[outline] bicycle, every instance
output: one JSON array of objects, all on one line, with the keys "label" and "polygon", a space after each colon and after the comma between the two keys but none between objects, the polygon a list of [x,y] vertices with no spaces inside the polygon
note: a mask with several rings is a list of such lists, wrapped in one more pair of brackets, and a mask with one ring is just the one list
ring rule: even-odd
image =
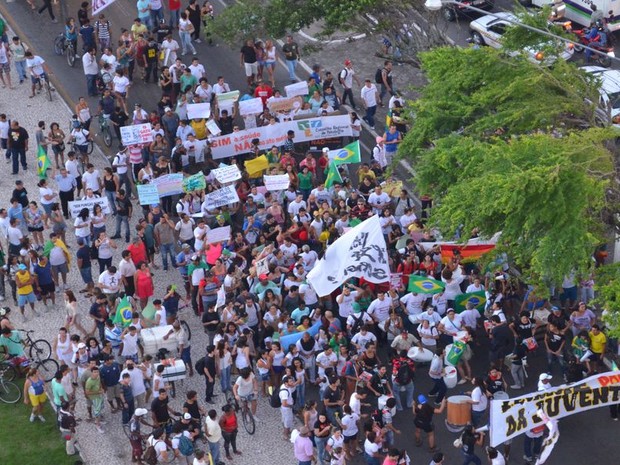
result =
[{"label": "bicycle", "polygon": [[70,67],[74,67],[76,59],[76,51],[74,45],[72,41],[66,39],[64,33],[60,33],[54,40],[54,51],[58,56],[65,54],[66,56],[67,63]]},{"label": "bicycle", "polygon": [[24,333],[25,335],[24,345],[29,348],[29,354],[30,358],[37,361],[41,361],[46,360],[51,358],[52,350],[50,343],[44,339],[38,339],[34,340],[30,335],[34,333],[34,330],[29,330],[19,329],[20,333]]},{"label": "bicycle", "polygon": [[247,397],[244,396],[240,398],[241,405],[240,406],[242,422],[247,433],[251,435],[255,434],[255,419],[251,411],[250,402]]},{"label": "bicycle", "polygon": [[14,366],[10,363],[6,361],[2,361],[0,364],[0,377],[6,381],[13,381],[17,375],[17,371]]},{"label": "bicycle", "polygon": [[110,115],[106,115],[102,113],[94,116],[98,116],[99,128],[100,133],[102,136],[104,143],[107,147],[111,147],[112,143],[112,132],[110,128]]},{"label": "bicycle", "polygon": [[14,404],[20,401],[22,394],[22,390],[14,383],[5,379],[4,377],[0,377],[0,401],[9,404]]}]

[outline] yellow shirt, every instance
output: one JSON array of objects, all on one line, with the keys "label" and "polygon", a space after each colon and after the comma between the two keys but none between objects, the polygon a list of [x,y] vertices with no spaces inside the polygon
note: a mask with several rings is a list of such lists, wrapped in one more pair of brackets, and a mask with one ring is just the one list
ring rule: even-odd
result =
[{"label": "yellow shirt", "polygon": [[[15,278],[16,282],[21,283],[25,283],[29,281],[31,277],[30,273],[27,271],[22,272],[20,271],[15,274]],[[31,284],[21,287],[17,287],[17,295],[27,295],[33,292],[33,288]]]},{"label": "yellow shirt", "polygon": [[204,119],[194,119],[190,121],[190,126],[194,129],[196,138],[199,140],[203,140],[207,138],[207,133],[206,120]]},{"label": "yellow shirt", "polygon": [[135,42],[136,41],[138,40],[140,34],[142,34],[145,38],[147,35],[148,31],[147,27],[143,24],[141,24],[138,26],[134,23],[131,27],[131,32]]},{"label": "yellow shirt", "polygon": [[593,353],[598,354],[603,354],[604,345],[606,344],[606,337],[604,333],[600,332],[596,335],[592,332],[589,333],[590,339],[590,348]]}]

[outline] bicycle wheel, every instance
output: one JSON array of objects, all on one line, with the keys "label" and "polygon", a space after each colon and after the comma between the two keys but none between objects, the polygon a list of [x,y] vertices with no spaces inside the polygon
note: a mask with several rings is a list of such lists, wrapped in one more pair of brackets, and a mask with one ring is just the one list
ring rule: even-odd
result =
[{"label": "bicycle wheel", "polygon": [[54,51],[56,55],[60,56],[63,54],[64,48],[64,44],[65,40],[63,35],[62,34],[58,36],[57,36],[55,40],[54,41]]},{"label": "bicycle wheel", "polygon": [[188,324],[185,320],[180,320],[180,325],[182,326],[186,333],[189,341],[190,339],[191,341],[191,332],[190,328]]},{"label": "bicycle wheel", "polygon": [[75,58],[75,52],[72,45],[71,44],[67,46],[66,51],[66,55],[67,63],[70,67],[74,67],[76,59]]},{"label": "bicycle wheel", "polygon": [[248,405],[246,405],[242,412],[242,420],[244,427],[248,434],[253,435],[255,432],[255,420],[252,414]]},{"label": "bicycle wheel", "polygon": [[112,143],[112,135],[110,130],[108,126],[104,126],[101,130],[104,143],[107,147],[111,147]]},{"label": "bicycle wheel", "polygon": [[46,382],[50,382],[58,371],[59,369],[59,365],[57,361],[52,359],[46,359],[48,360],[43,360],[39,362],[35,365],[40,375]]},{"label": "bicycle wheel", "polygon": [[94,146],[94,145],[93,141],[88,141],[87,155],[88,153],[89,155],[93,152]]},{"label": "bicycle wheel", "polygon": [[47,80],[46,78],[44,85],[49,101],[51,102],[53,98],[52,95],[51,89],[51,85],[48,78]]},{"label": "bicycle wheel", "polygon": [[7,381],[0,381],[0,401],[5,403],[12,404],[16,403],[20,400],[22,396],[22,392],[20,388],[14,383]]},{"label": "bicycle wheel", "polygon": [[15,367],[8,363],[3,363],[1,364],[0,365],[0,378],[4,380],[5,381],[13,381],[17,375],[17,371],[16,371]]},{"label": "bicycle wheel", "polygon": [[49,359],[51,356],[51,345],[47,340],[39,339],[32,342],[29,353],[31,359],[38,361],[43,361]]}]

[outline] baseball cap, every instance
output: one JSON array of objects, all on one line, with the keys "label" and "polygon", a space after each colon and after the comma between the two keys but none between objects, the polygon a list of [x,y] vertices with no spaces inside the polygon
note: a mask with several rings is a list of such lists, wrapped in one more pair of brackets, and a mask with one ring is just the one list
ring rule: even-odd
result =
[{"label": "baseball cap", "polygon": [[539,376],[539,381],[550,380],[552,379],[552,376],[550,374],[546,373],[541,373]]},{"label": "baseball cap", "polygon": [[561,309],[556,306],[552,306],[551,310],[554,312],[557,311],[561,311]]},{"label": "baseball cap", "polygon": [[198,260],[199,258],[199,256],[197,255],[193,255],[191,258],[192,261]]},{"label": "baseball cap", "polygon": [[79,343],[77,347],[78,347],[78,349],[86,348],[86,344],[84,343]]},{"label": "baseball cap", "polygon": [[172,110],[171,108],[167,106],[167,107],[164,108],[164,111],[167,112],[172,111]]},{"label": "baseball cap", "polygon": [[329,152],[329,148],[325,147],[322,149],[322,152]]},{"label": "baseball cap", "polygon": [[185,243],[185,244],[182,245],[182,249],[185,250],[190,250],[191,248],[191,246],[190,245]]},{"label": "baseball cap", "polygon": [[268,279],[268,275],[263,273],[259,275],[259,280],[266,280]]},{"label": "baseball cap", "polygon": [[21,270],[26,270],[27,268],[28,267],[24,264],[19,264],[18,269]]},{"label": "baseball cap", "polygon": [[185,414],[184,412],[183,419],[187,420],[191,420],[191,414],[186,412]]},{"label": "baseball cap", "polygon": [[146,415],[148,412],[148,410],[144,408],[139,408],[135,410],[134,415],[138,417]]},{"label": "baseball cap", "polygon": [[421,394],[417,397],[418,403],[423,404],[427,402],[427,397]]},{"label": "baseball cap", "polygon": [[347,59],[344,61],[344,65],[347,66],[351,64],[351,60],[350,59]]}]

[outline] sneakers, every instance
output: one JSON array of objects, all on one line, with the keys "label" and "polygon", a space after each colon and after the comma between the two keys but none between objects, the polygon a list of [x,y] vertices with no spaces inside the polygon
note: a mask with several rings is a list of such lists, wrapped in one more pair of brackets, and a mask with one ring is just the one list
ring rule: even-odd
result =
[{"label": "sneakers", "polygon": [[44,422],[42,423],[46,422],[45,418],[41,415],[38,415],[38,419],[42,422]]},{"label": "sneakers", "polygon": [[37,417],[33,414],[31,414],[29,420],[31,421],[29,422],[34,422],[36,418]]},{"label": "sneakers", "polygon": [[100,433],[104,433],[104,429],[97,425],[95,427],[98,432]]},{"label": "sneakers", "polygon": [[467,381],[467,380],[463,378],[461,379],[456,383],[460,385],[461,385],[466,383]]}]

